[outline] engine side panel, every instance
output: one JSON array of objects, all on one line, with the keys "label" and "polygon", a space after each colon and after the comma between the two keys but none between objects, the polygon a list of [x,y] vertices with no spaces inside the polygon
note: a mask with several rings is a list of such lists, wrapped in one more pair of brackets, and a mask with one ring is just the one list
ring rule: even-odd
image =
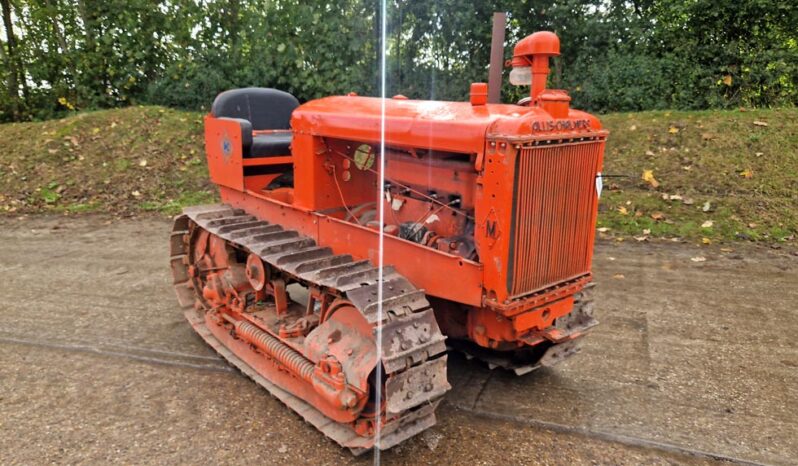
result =
[{"label": "engine side panel", "polygon": [[[477,263],[387,234],[384,238],[384,263],[392,266],[429,295],[473,306],[482,306],[482,266]],[[377,231],[332,217],[300,209],[252,192],[242,192],[220,186],[220,192],[223,202],[237,208],[243,209],[259,218],[279,221],[283,225],[315,239],[320,245],[331,247],[336,254],[349,254],[358,259],[368,259],[376,263],[379,241]]]}]

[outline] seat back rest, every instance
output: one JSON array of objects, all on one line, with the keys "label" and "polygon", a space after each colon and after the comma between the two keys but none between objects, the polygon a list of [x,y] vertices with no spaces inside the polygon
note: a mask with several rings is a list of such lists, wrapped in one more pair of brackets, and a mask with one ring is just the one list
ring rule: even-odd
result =
[{"label": "seat back rest", "polygon": [[220,93],[213,102],[211,113],[214,117],[222,117],[246,119],[251,122],[253,130],[270,130],[289,129],[291,115],[294,109],[299,106],[298,100],[291,94],[276,89],[251,87],[230,90]]},{"label": "seat back rest", "polygon": [[247,157],[253,144],[253,130],[251,122],[248,120],[240,118],[224,117],[218,117],[223,120],[235,121],[240,125],[241,129],[241,134],[243,150],[243,156]]}]

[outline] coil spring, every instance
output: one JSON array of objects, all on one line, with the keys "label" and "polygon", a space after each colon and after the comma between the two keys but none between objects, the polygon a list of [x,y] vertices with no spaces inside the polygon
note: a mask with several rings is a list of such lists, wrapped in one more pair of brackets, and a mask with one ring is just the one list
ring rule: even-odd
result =
[{"label": "coil spring", "polygon": [[301,355],[272,336],[262,331],[253,325],[247,322],[239,321],[236,325],[236,331],[247,340],[263,349],[278,361],[287,367],[306,381],[311,381],[315,366]]}]

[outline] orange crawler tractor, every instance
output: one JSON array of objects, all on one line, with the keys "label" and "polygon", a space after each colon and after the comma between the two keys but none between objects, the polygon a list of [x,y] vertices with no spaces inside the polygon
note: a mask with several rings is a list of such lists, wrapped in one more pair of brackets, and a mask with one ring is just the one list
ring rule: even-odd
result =
[{"label": "orange crawler tractor", "polygon": [[[417,101],[400,96],[384,100],[353,95],[328,97],[301,104],[289,93],[263,88],[236,89],[219,94],[205,120],[206,150],[211,179],[219,187],[222,204],[189,208],[176,219],[171,237],[171,265],[177,297],[194,329],[218,352],[338,444],[358,452],[375,446],[386,449],[434,425],[437,403],[451,387],[447,381],[447,346],[520,374],[554,364],[577,351],[577,339],[598,322],[592,317],[591,262],[606,133],[595,116],[568,108],[570,99],[565,91],[545,89],[550,57],[559,54],[559,39],[551,32],[538,32],[515,45],[511,82],[531,85],[530,96],[517,104],[488,104],[485,84],[472,84],[470,102]],[[384,267],[378,269],[381,231]]]}]

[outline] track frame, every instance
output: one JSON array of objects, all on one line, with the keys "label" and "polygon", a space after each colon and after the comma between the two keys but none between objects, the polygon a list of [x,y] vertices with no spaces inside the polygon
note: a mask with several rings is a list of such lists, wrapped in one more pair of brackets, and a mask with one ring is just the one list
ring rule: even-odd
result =
[{"label": "track frame", "polygon": [[[384,269],[383,321],[378,321],[376,295],[378,270],[366,261],[356,261],[349,256],[333,254],[331,250],[317,246],[313,239],[225,205],[191,207],[176,219],[170,242],[175,290],[188,320],[200,336],[230,362],[340,445],[359,453],[375,446],[386,449],[434,425],[436,408],[443,394],[451,388],[446,379],[445,337],[441,334],[424,293],[391,268]],[[224,306],[213,300],[226,293],[198,279],[198,264],[193,242],[198,236],[224,242],[226,246],[257,256],[283,279],[300,283],[321,299],[315,328],[300,338],[288,338],[247,312],[247,300],[226,299]],[[356,366],[369,356],[362,349],[366,332],[360,331],[360,343],[336,348],[333,336],[352,327],[349,321],[337,326],[327,323],[346,313],[333,302],[345,303],[351,313],[353,308],[372,334],[378,325],[382,325],[383,340],[377,343],[372,335],[372,343],[382,345],[380,364],[383,368],[383,405],[377,409],[369,402],[348,406],[355,416],[340,415],[329,409],[329,401],[313,379],[329,357],[338,360],[339,378],[355,387],[373,390],[374,380],[368,381],[374,365]],[[243,321],[268,337],[280,340],[279,352],[295,351],[294,360],[276,358],[240,329]],[[222,274],[232,295],[239,289],[262,299],[264,293],[235,284],[234,266],[222,260]],[[278,307],[280,293],[272,286],[265,295],[274,298],[274,308]],[[356,347],[361,356],[348,361],[342,351],[351,356]],[[378,424],[381,435],[379,441],[375,436]],[[308,306],[312,316],[315,310]]]}]

